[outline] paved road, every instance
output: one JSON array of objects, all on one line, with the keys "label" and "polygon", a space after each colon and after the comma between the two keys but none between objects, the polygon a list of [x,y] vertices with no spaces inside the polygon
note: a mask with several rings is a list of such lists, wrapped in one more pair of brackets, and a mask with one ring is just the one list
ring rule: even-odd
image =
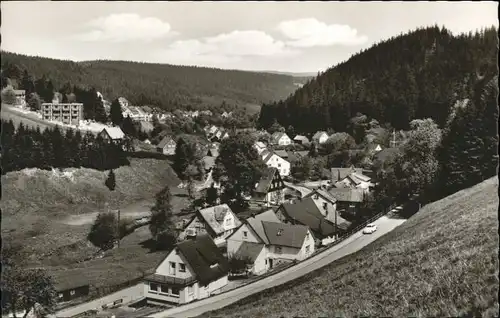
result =
[{"label": "paved road", "polygon": [[143,282],[136,285],[119,291],[109,295],[90,302],[66,309],[56,313],[55,317],[70,317],[84,312],[90,310],[96,309],[100,310],[104,304],[108,304],[112,303],[117,300],[123,299],[123,303],[128,303],[128,302],[142,298],[144,294]]},{"label": "paved road", "polygon": [[197,316],[206,312],[222,308],[251,295],[275,286],[280,285],[311,272],[347,255],[355,252],[402,224],[406,220],[402,219],[392,219],[384,216],[374,222],[378,228],[376,232],[370,235],[364,235],[359,231],[341,243],[322,253],[312,257],[297,265],[256,282],[228,292],[223,294],[217,295],[189,304],[171,309],[148,316],[152,318],[177,317],[192,317]]}]

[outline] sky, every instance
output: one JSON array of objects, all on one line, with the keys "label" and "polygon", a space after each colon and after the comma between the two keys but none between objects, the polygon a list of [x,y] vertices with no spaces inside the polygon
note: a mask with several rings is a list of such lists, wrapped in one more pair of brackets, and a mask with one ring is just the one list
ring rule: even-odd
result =
[{"label": "sky", "polygon": [[103,59],[204,66],[221,68],[260,71],[303,72],[318,72],[346,60],[352,55],[380,41],[421,27],[435,25],[444,26],[456,34],[498,24],[498,4],[494,2],[259,2],[141,2],[122,1],[110,2],[86,1],[72,2],[46,1],[1,1],[1,49],[11,52],[77,61]]}]

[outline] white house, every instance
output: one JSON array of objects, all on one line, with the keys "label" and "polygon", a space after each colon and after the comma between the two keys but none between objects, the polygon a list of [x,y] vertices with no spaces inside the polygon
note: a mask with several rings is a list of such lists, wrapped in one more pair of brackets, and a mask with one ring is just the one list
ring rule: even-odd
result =
[{"label": "white house", "polygon": [[263,151],[261,154],[262,158],[264,162],[268,167],[272,167],[277,168],[281,176],[288,176],[290,173],[290,162],[282,158],[273,152]]},{"label": "white house", "polygon": [[115,142],[122,142],[125,137],[125,135],[121,129],[120,127],[105,127],[98,135],[101,137],[105,140]]},{"label": "white house", "polygon": [[218,246],[226,244],[226,237],[233,233],[235,229],[241,225],[241,222],[238,218],[232,211],[227,204],[222,204],[220,205],[214,206],[202,209],[197,211],[194,216],[184,229],[179,235],[179,240],[183,240],[200,235],[208,234]]},{"label": "white house", "polygon": [[307,144],[309,143],[309,139],[305,136],[301,135],[296,135],[293,140],[294,140],[295,143],[300,144]]},{"label": "white house", "polygon": [[258,141],[254,143],[254,147],[258,152],[260,155],[265,149],[266,151],[267,147],[263,142],[259,141]]},{"label": "white house", "polygon": [[292,144],[292,141],[286,133],[282,132],[276,132],[272,134],[271,139],[271,143],[275,145],[284,146],[286,146]]},{"label": "white house", "polygon": [[177,145],[175,141],[172,137],[168,136],[165,136],[156,147],[158,152],[162,153],[166,155],[174,155],[176,150],[176,145]]},{"label": "white house", "polygon": [[319,131],[315,133],[312,139],[314,141],[320,144],[321,144],[327,141],[329,137],[327,133],[323,131]]},{"label": "white house", "polygon": [[195,300],[209,297],[214,292],[219,290],[228,283],[228,273],[229,267],[227,261],[209,236],[200,236],[193,239],[180,242],[176,246],[159,265],[156,269],[155,273],[145,278],[144,283],[144,294],[149,304],[181,304],[188,303]]},{"label": "white house", "polygon": [[276,216],[272,210],[269,210],[246,219],[243,223],[227,240],[227,249],[228,255],[248,257],[252,260],[252,265],[251,272],[257,275],[261,274],[283,263],[287,263],[294,260],[302,260],[310,256],[314,251],[315,244],[313,235],[306,226],[298,225],[294,225],[282,223]]}]

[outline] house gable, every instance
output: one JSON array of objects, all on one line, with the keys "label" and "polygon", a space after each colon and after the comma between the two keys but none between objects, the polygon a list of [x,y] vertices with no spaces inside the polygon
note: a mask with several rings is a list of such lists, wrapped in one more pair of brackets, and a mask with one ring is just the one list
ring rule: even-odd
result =
[{"label": "house gable", "polygon": [[259,236],[257,234],[253,229],[253,228],[246,223],[243,223],[239,228],[234,231],[231,235],[227,237],[228,242],[231,241],[239,241],[243,242],[243,241],[255,243],[263,243]]},{"label": "house gable", "polygon": [[[180,252],[176,246],[159,265],[156,269],[155,273],[161,275],[170,277],[174,277],[184,279],[194,278],[195,276],[194,272],[192,268],[184,256]],[[183,272],[180,266],[185,265]],[[171,263],[176,264],[173,268]]]}]

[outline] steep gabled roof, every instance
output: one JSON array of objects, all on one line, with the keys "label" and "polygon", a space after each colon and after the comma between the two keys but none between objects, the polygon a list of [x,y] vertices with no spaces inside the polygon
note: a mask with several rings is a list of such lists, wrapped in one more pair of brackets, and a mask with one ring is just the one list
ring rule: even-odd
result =
[{"label": "steep gabled roof", "polygon": [[307,199],[307,197],[311,197],[316,193],[323,197],[325,199],[329,201],[333,204],[338,200],[326,191],[322,189],[315,189],[310,193],[305,196]]},{"label": "steep gabled roof", "polygon": [[344,202],[349,202],[358,203],[363,202],[363,195],[364,197],[363,191],[359,189],[343,188],[332,188],[328,190],[328,192],[339,201]]},{"label": "steep gabled roof", "polygon": [[274,142],[277,143],[283,136],[287,136],[288,137],[286,133],[284,132],[277,132],[273,133],[271,137]]},{"label": "steep gabled roof", "polygon": [[165,136],[160,142],[157,146],[159,148],[163,148],[169,144],[175,144],[175,142],[172,137],[168,136]]},{"label": "steep gabled roof", "polygon": [[[335,234],[335,225],[324,218],[311,196],[295,203],[286,203],[282,205],[282,211],[286,214],[287,218],[309,227],[318,237],[327,237]],[[339,216],[337,222],[338,224],[348,222]]]},{"label": "steep gabled roof", "polygon": [[301,225],[294,225],[281,223],[262,221],[262,225],[264,232],[268,239],[270,245],[289,247],[296,248],[301,248],[304,241],[306,237],[308,231],[308,227]]},{"label": "steep gabled roof", "polygon": [[206,224],[208,224],[210,228],[214,233],[218,235],[226,231],[221,223],[226,213],[232,213],[234,217],[234,222],[235,228],[241,225],[241,221],[237,217],[232,211],[227,204],[223,204],[214,206],[202,209],[197,212],[202,217]]},{"label": "steep gabled roof", "polygon": [[276,215],[272,209],[271,209],[254,216],[247,218],[245,221],[248,225],[259,237],[265,244],[269,244],[269,241],[264,231],[262,223],[264,221],[268,222],[281,223],[281,222]]},{"label": "steep gabled roof", "polygon": [[116,139],[122,139],[126,136],[125,135],[121,129],[120,127],[105,127],[103,130],[109,135],[111,139],[115,140]]},{"label": "steep gabled roof", "polygon": [[272,167],[268,167],[264,172],[255,190],[256,193],[263,194],[267,193],[274,177],[278,171],[276,168]]},{"label": "steep gabled roof", "polygon": [[288,157],[288,153],[284,150],[275,150],[275,154],[284,159]]},{"label": "steep gabled roof", "polygon": [[210,237],[203,235],[195,238],[178,243],[177,247],[179,251],[185,258],[187,262],[199,281],[204,285],[216,280],[228,274],[229,267],[226,259]]},{"label": "steep gabled roof", "polygon": [[357,173],[362,174],[364,169],[360,168],[351,167],[347,168],[330,168],[332,181],[335,182],[342,180],[352,173]]}]

